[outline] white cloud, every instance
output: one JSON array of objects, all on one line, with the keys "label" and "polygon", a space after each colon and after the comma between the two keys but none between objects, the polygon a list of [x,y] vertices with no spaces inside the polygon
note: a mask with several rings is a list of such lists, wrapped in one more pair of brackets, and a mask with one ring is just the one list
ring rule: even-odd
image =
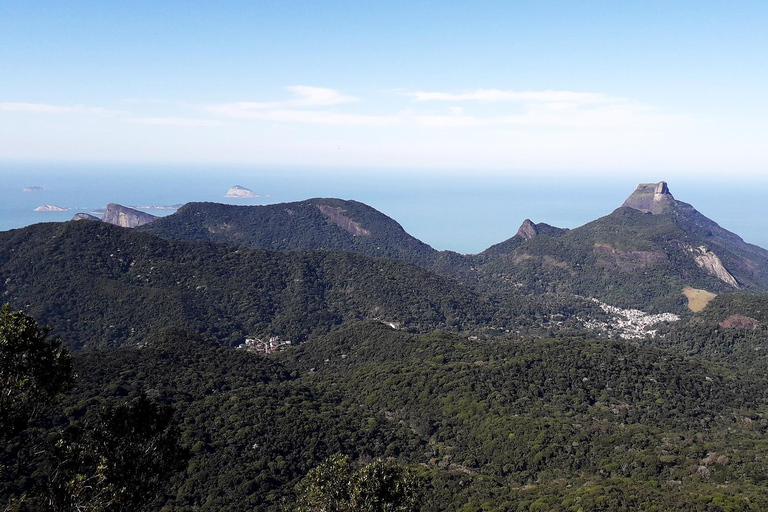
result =
[{"label": "white cloud", "polygon": [[394,116],[381,116],[343,113],[321,110],[277,109],[263,110],[250,108],[241,104],[228,104],[207,108],[209,112],[232,118],[241,119],[262,120],[282,122],[291,122],[309,124],[372,126],[380,126],[398,123],[398,118]]},{"label": "white cloud", "polygon": [[236,117],[242,117],[242,113],[269,110],[279,110],[310,107],[328,106],[358,101],[356,97],[346,96],[333,89],[307,86],[288,86],[287,90],[293,93],[294,99],[276,102],[238,102],[208,107],[209,111]]},{"label": "white cloud", "polygon": [[296,98],[278,102],[236,102],[205,107],[207,113],[228,118],[311,124],[365,126],[388,126],[392,125],[443,128],[464,128],[498,126],[510,126],[592,128],[651,125],[674,120],[674,118],[661,115],[649,107],[633,101],[600,93],[586,93],[567,91],[528,91],[522,92],[494,89],[480,89],[466,93],[422,92],[405,93],[417,102],[442,101],[515,102],[518,113],[507,113],[499,109],[490,114],[480,115],[468,113],[466,108],[459,106],[448,107],[448,114],[410,109],[390,114],[368,114],[316,108],[348,103],[359,100],[332,89],[304,86],[288,87]]},{"label": "white cloud", "polygon": [[566,91],[526,91],[520,92],[516,91],[493,89],[479,89],[474,91],[462,93],[430,92],[410,92],[405,94],[417,101],[470,101],[493,102],[505,101],[522,102],[570,102],[582,104],[587,103],[612,103],[626,100],[609,96],[601,93],[585,93]]},{"label": "white cloud", "polygon": [[202,127],[221,126],[223,122],[216,120],[199,119],[189,118],[165,117],[151,117],[149,118],[133,118],[125,119],[124,121],[129,123],[155,125],[173,126],[194,127]]},{"label": "white cloud", "polygon": [[358,101],[358,98],[343,95],[332,89],[307,86],[290,86],[286,88],[299,98],[283,102],[283,106],[290,106],[294,107],[303,106],[325,106]]},{"label": "white cloud", "polygon": [[314,124],[345,125],[376,126],[392,124],[397,121],[396,117],[345,113],[326,110],[317,110],[316,107],[326,107],[359,101],[358,98],[344,95],[333,89],[307,86],[292,86],[285,88],[294,94],[294,99],[276,102],[238,102],[209,106],[204,109],[209,113],[231,118]]},{"label": "white cloud", "polygon": [[119,114],[124,112],[94,107],[87,107],[82,105],[68,106],[63,106],[47,104],[31,103],[26,103],[20,102],[18,103],[0,103],[0,112],[12,112],[36,114],[57,114],[84,113],[104,115],[113,114]]},{"label": "white cloud", "polygon": [[421,115],[413,114],[412,121],[421,126],[442,127],[513,126],[568,128],[602,128],[636,126],[656,127],[660,128],[674,122],[680,122],[682,118],[661,114],[653,108],[628,99],[616,97],[601,93],[586,93],[567,91],[526,91],[522,92],[494,89],[479,89],[474,91],[461,93],[431,92],[411,92],[406,94],[418,102],[442,101],[507,102],[516,104],[515,109],[523,113],[506,114],[499,106],[492,114],[473,116],[465,113],[466,109],[459,107],[450,107],[451,115],[437,115],[433,113]]},{"label": "white cloud", "polygon": [[502,120],[491,118],[481,118],[459,114],[449,115],[415,115],[411,116],[406,120],[413,124],[423,127],[448,128],[476,127],[493,125],[494,124],[501,124]]}]

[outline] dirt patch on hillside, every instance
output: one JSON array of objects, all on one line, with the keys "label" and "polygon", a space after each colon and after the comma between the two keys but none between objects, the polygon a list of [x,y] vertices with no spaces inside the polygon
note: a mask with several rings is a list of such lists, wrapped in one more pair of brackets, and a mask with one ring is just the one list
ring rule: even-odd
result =
[{"label": "dirt patch on hillside", "polygon": [[723,328],[749,329],[752,330],[756,328],[757,324],[758,323],[756,319],[742,315],[732,315],[718,325]]},{"label": "dirt patch on hillside", "polygon": [[696,312],[702,311],[710,301],[716,297],[717,295],[706,290],[689,287],[685,287],[682,292],[688,300],[688,306],[691,311]]}]

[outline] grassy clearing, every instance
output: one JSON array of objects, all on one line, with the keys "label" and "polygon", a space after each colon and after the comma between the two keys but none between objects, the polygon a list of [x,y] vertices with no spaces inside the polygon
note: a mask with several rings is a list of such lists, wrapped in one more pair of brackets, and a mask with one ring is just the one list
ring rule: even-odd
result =
[{"label": "grassy clearing", "polygon": [[716,294],[710,292],[702,289],[697,289],[690,287],[685,287],[682,292],[688,300],[688,306],[691,311],[696,312],[702,311],[710,301],[716,297]]}]

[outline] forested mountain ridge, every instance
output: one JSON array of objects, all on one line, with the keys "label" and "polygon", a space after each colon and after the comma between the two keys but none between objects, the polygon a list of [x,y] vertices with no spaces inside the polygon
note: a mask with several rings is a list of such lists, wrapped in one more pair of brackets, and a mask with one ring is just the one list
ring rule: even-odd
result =
[{"label": "forested mountain ridge", "polygon": [[738,289],[754,292],[768,292],[768,251],[747,243],[701,214],[690,205],[675,199],[664,181],[657,184],[643,184],[613,213],[577,228],[568,230],[525,219],[516,235],[475,255],[462,255],[449,251],[437,251],[408,234],[391,218],[360,202],[318,198],[300,202],[248,207],[205,203],[190,203],[176,213],[138,229],[171,239],[221,241],[245,247],[284,250],[340,250],[404,260],[457,280],[478,290],[509,296],[551,293],[594,297],[613,305],[655,312],[670,311],[685,312],[688,304],[682,290],[689,288],[715,294]]},{"label": "forested mountain ridge", "polygon": [[[651,191],[648,205],[646,189],[610,215],[574,229],[564,230],[526,220],[514,238],[474,257],[436,251],[406,234],[397,223],[361,203],[332,200],[313,200],[261,210],[212,204],[189,204],[179,217],[171,216],[139,229],[120,229],[103,223],[77,222],[37,225],[0,234],[0,295],[14,307],[24,308],[63,335],[71,347],[117,345],[137,342],[160,326],[175,326],[212,334],[226,344],[240,344],[247,336],[276,336],[298,342],[336,328],[347,321],[377,318],[417,331],[445,328],[457,330],[490,329],[500,331],[527,326],[577,328],[600,310],[587,299],[593,297],[615,306],[654,312],[685,312],[689,306],[682,290],[689,288],[718,293],[733,291],[761,292],[762,250],[747,244],[672,197],[664,183]],[[158,238],[146,231],[164,221],[188,234],[219,236],[209,214],[222,226],[241,226],[223,231],[253,242],[269,238],[285,250],[245,250],[238,245]],[[332,239],[347,248],[363,239],[394,258],[372,258],[359,253],[372,245],[362,245],[351,251],[290,251],[294,245],[321,246]],[[236,219],[249,219],[249,211],[265,229],[250,229]],[[399,256],[408,255],[429,270],[405,263]],[[279,233],[290,234],[293,238],[279,239]],[[295,222],[296,232],[285,228]]]},{"label": "forested mountain ridge", "polygon": [[188,203],[172,215],[159,219],[152,224],[139,228],[143,231],[169,239],[200,240],[237,244],[243,247],[289,251],[329,250],[358,252],[369,256],[401,259],[425,267],[431,266],[439,252],[408,234],[397,222],[371,207],[356,201],[326,198],[315,198],[304,201],[261,206],[237,206],[214,203]]},{"label": "forested mountain ridge", "polygon": [[746,243],[738,236],[722,228],[687,204],[674,199],[665,182],[657,184],[641,184],[622,206],[607,216],[568,231],[536,230],[534,224],[525,224],[514,237],[474,257],[479,289],[501,291],[511,285],[521,293],[559,292],[594,297],[614,305],[652,311],[684,311],[688,305],[682,291],[687,287],[717,293],[739,290],[762,293],[768,292],[768,251]]},{"label": "forested mountain ridge", "polygon": [[[15,307],[24,308],[63,335],[71,347],[109,345],[139,341],[155,328],[173,326],[212,334],[228,344],[240,343],[248,335],[277,336],[297,342],[329,330],[346,321],[373,318],[399,323],[404,328],[420,330],[492,325],[504,307],[453,281],[406,262],[335,251],[289,252],[241,249],[232,245],[168,240],[104,223],[76,221],[67,223],[40,224],[0,234],[0,297]],[[497,322],[510,321],[511,313]]]}]

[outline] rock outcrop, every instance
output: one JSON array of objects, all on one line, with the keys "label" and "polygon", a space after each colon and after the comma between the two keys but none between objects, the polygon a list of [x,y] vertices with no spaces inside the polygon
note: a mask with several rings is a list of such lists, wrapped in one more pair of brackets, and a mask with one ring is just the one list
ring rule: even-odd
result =
[{"label": "rock outcrop", "polygon": [[246,198],[244,199],[258,198],[259,196],[250,189],[237,185],[230,188],[225,196],[231,198]]},{"label": "rock outcrop", "polygon": [[343,214],[347,211],[341,208],[323,204],[319,204],[317,207],[327,218],[329,222],[336,225],[354,236],[371,236],[370,231],[362,228],[360,224],[352,219]]},{"label": "rock outcrop", "polygon": [[621,206],[635,209],[645,213],[660,214],[668,210],[670,206],[675,204],[675,200],[669,190],[666,182],[662,181],[658,183],[646,183],[638,184],[636,189],[625,201]]},{"label": "rock outcrop", "polygon": [[525,219],[516,234],[527,240],[537,236],[539,232],[535,224],[529,219]]},{"label": "rock outcrop", "polygon": [[114,203],[109,203],[103,215],[102,221],[111,224],[123,227],[132,228],[154,222],[158,217],[136,210]]},{"label": "rock outcrop", "polygon": [[86,213],[76,213],[71,220],[76,221],[84,220],[97,221],[101,221],[101,219],[93,215]]},{"label": "rock outcrop", "polygon": [[730,272],[726,269],[718,256],[713,252],[709,250],[704,246],[693,247],[691,246],[684,247],[692,254],[697,265],[711,275],[712,275],[735,288],[740,288],[738,282]]}]

